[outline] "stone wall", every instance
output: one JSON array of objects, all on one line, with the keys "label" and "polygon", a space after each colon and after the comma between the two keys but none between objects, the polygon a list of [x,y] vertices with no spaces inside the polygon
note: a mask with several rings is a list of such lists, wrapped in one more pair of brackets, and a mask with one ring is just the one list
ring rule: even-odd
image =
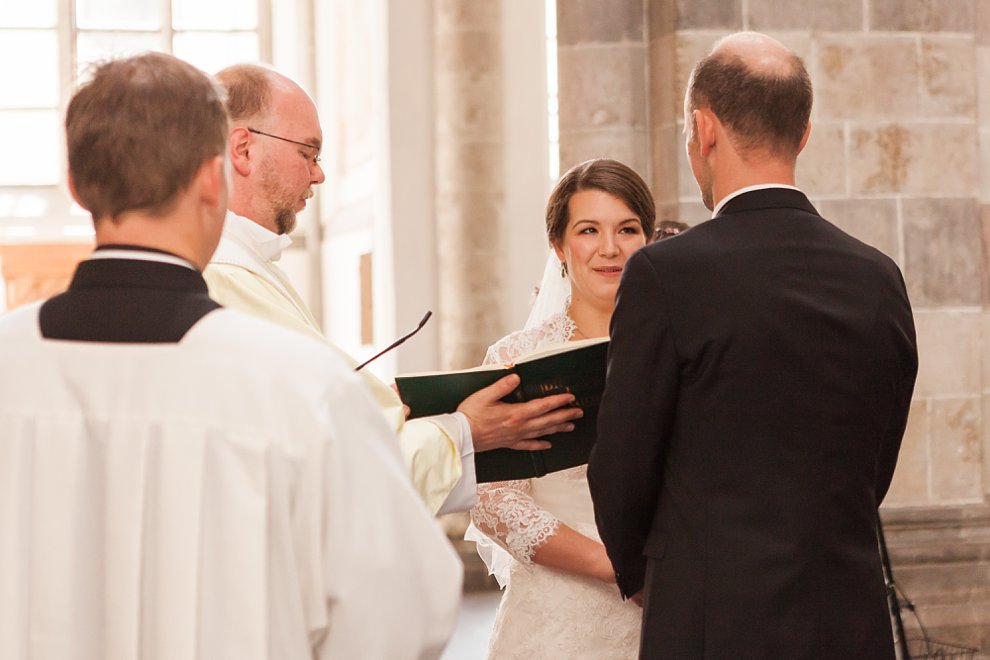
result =
[{"label": "stone wall", "polygon": [[990,658],[990,555],[990,506],[982,505],[961,506],[908,507],[884,509],[883,518],[893,575],[902,602],[914,602],[918,616],[906,605],[901,609],[906,639],[923,639],[922,622],[930,639],[981,649],[980,659]]},{"label": "stone wall", "polygon": [[557,10],[560,158],[560,172],[589,158],[608,157],[627,163],[649,181],[650,167],[646,29],[644,19],[644,0],[557,0]]}]

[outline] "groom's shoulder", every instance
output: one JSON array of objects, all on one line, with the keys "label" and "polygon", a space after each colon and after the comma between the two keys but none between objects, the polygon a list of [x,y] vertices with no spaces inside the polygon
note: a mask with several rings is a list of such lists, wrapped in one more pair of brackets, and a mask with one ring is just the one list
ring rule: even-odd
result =
[{"label": "groom's shoulder", "polygon": [[678,234],[646,245],[639,252],[643,257],[653,262],[662,262],[670,260],[677,260],[694,257],[711,248],[713,244],[709,235],[712,231],[711,223],[706,221],[682,231]]}]

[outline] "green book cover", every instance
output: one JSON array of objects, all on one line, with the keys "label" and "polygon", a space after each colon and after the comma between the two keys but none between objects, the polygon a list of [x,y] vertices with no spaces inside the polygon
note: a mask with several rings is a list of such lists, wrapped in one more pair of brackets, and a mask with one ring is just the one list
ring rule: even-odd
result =
[{"label": "green book cover", "polygon": [[499,449],[474,454],[478,483],[485,482],[532,478],[586,463],[595,441],[597,413],[605,381],[608,338],[598,338],[551,346],[520,357],[513,365],[487,365],[466,370],[403,375],[396,378],[396,384],[403,402],[411,409],[411,419],[454,412],[463,400],[476,391],[511,373],[518,373],[521,384],[503,400],[510,403],[527,401],[549,395],[569,392],[576,396],[576,405],[582,408],[584,416],[575,421],[575,430],[544,437],[553,444],[550,449],[538,451]]}]

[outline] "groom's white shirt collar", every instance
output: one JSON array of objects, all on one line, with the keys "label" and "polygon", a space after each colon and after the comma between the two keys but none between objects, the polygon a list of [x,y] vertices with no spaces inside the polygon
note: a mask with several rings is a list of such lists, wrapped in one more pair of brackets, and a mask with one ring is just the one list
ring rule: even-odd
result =
[{"label": "groom's white shirt collar", "polygon": [[713,218],[718,215],[722,208],[731,200],[745,193],[760,190],[776,188],[795,190],[800,192],[800,188],[786,184],[781,184],[771,183],[769,184],[761,184],[744,187],[733,192],[723,198],[714,209],[712,215]]}]

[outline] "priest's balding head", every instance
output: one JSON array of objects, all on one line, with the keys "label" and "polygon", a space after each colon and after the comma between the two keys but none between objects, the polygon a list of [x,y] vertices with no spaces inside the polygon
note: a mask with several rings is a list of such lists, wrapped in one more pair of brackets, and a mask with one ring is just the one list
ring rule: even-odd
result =
[{"label": "priest's balding head", "polygon": [[169,251],[204,269],[218,243],[226,210],[227,190],[224,161],[228,122],[222,91],[204,72],[168,54],[151,53],[111,61],[99,65],[68,103],[66,125],[70,191],[78,203],[92,214],[98,243],[139,245]]},{"label": "priest's balding head", "polygon": [[276,234],[288,234],[296,226],[296,215],[305,208],[308,199],[313,198],[313,187],[323,183],[325,176],[320,164],[323,135],[316,106],[305,90],[289,78],[271,69],[256,64],[238,64],[220,71],[216,77],[226,89],[228,110],[230,116],[229,151],[232,178],[229,205],[231,211],[258,224]]}]

